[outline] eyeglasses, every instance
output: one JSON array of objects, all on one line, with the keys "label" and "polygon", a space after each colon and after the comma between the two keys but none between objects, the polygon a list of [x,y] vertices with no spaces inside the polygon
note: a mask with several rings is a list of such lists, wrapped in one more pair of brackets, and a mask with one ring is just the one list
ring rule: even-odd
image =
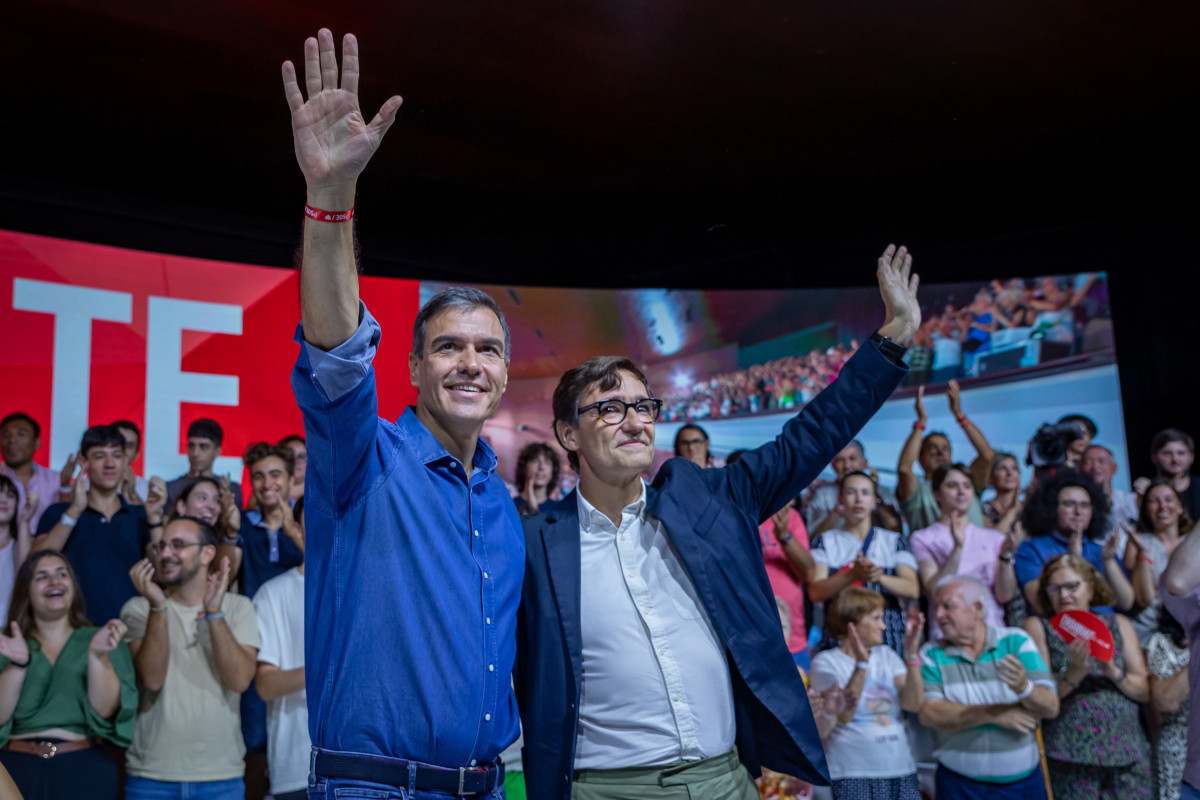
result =
[{"label": "eyeglasses", "polygon": [[157,545],[150,546],[157,552],[163,552],[169,550],[178,553],[182,553],[192,547],[201,547],[203,543],[197,542],[190,542],[179,539],[161,542]]},{"label": "eyeglasses", "polygon": [[1086,511],[1091,510],[1092,506],[1091,502],[1085,501],[1065,500],[1058,503],[1059,507],[1071,510],[1077,509]]},{"label": "eyeglasses", "polygon": [[680,446],[694,446],[704,444],[708,441],[703,438],[694,438],[692,439],[683,439],[679,441]]},{"label": "eyeglasses", "polygon": [[577,413],[581,415],[586,412],[594,410],[604,423],[610,425],[617,425],[623,423],[627,416],[629,409],[634,409],[636,415],[643,423],[652,423],[656,421],[660,413],[662,405],[662,400],[651,398],[647,398],[630,403],[617,399],[607,399],[578,409]]},{"label": "eyeglasses", "polygon": [[1047,594],[1052,595],[1060,594],[1065,591],[1070,593],[1074,593],[1083,585],[1083,581],[1074,581],[1060,584],[1049,584],[1045,587]]}]

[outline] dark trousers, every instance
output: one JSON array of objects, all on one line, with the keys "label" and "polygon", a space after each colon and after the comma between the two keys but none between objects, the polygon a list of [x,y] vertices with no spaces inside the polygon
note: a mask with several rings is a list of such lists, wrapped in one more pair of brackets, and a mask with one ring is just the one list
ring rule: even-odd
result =
[{"label": "dark trousers", "polygon": [[0,749],[0,761],[9,773],[25,800],[60,800],[64,798],[87,798],[97,800],[117,800],[120,786],[117,766],[97,748],[89,748],[48,758]]},{"label": "dark trousers", "polygon": [[938,800],[1046,800],[1046,791],[1044,778],[1040,769],[1035,769],[1029,776],[1014,782],[1005,784],[991,783],[973,780],[939,765],[935,777],[935,795]]}]

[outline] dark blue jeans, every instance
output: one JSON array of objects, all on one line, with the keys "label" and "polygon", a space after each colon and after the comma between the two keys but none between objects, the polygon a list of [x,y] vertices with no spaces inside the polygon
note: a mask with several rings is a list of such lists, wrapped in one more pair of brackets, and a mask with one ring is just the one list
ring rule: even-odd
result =
[{"label": "dark blue jeans", "polygon": [[[319,748],[313,747],[310,763],[310,773],[308,793],[309,800],[448,800],[459,795],[433,791],[411,790],[409,788],[358,780],[338,778],[326,778],[315,774],[316,756]],[[503,783],[488,793],[469,795],[470,800],[506,800]]]},{"label": "dark blue jeans", "polygon": [[1041,769],[1036,769],[1023,779],[1011,783],[1001,784],[975,781],[939,765],[935,777],[935,795],[938,800],[1046,800],[1046,786]]}]

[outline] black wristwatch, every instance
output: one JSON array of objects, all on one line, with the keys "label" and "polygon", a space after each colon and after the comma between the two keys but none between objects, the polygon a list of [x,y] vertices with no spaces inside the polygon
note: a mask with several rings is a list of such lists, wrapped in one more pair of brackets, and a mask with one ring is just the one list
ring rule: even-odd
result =
[{"label": "black wristwatch", "polygon": [[882,354],[891,361],[899,366],[904,366],[903,360],[908,348],[897,343],[893,340],[876,331],[869,338],[870,341],[876,344]]}]

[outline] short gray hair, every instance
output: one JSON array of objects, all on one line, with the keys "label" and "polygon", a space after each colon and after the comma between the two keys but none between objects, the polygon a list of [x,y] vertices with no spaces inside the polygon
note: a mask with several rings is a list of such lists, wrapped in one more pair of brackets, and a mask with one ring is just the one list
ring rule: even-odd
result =
[{"label": "short gray hair", "polygon": [[934,597],[944,588],[957,584],[961,589],[964,600],[969,604],[979,603],[982,609],[986,612],[989,608],[989,597],[990,591],[986,585],[976,577],[965,575],[954,574],[944,577],[937,582],[932,593]]},{"label": "short gray hair", "polygon": [[511,334],[505,318],[497,303],[489,294],[473,287],[456,286],[446,288],[432,297],[419,311],[414,322],[412,354],[423,359],[429,323],[432,318],[444,311],[453,309],[466,310],[477,308],[486,308],[496,315],[503,331],[504,343],[504,360],[507,365],[511,357]]}]

